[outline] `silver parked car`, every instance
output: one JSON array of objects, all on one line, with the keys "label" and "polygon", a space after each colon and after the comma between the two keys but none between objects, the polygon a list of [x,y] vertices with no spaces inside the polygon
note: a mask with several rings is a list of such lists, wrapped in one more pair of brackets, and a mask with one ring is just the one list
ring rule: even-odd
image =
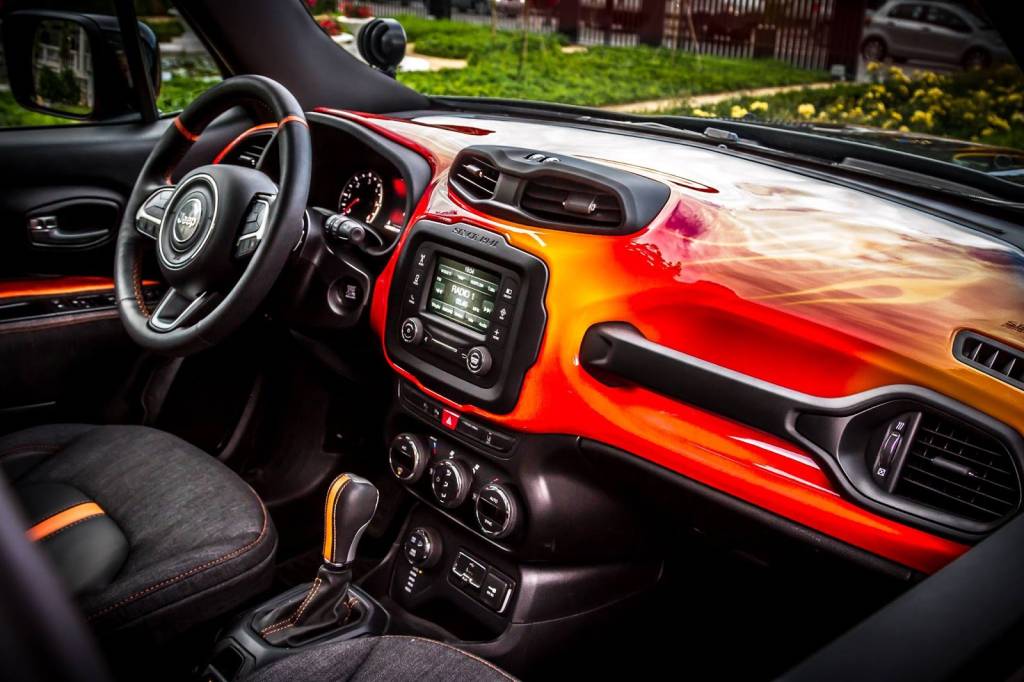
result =
[{"label": "silver parked car", "polygon": [[984,68],[995,62],[1012,60],[1012,56],[996,30],[983,19],[964,7],[945,2],[895,0],[886,3],[868,19],[861,45],[863,57],[871,61],[880,61],[889,56],[899,59],[909,59],[956,64],[969,68]]}]

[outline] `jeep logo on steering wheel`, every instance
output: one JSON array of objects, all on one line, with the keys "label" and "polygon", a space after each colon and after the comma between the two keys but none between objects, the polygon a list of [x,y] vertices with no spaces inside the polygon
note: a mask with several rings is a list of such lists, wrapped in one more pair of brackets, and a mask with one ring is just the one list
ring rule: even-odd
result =
[{"label": "jeep logo on steering wheel", "polygon": [[175,217],[173,229],[173,235],[176,241],[180,243],[186,242],[194,236],[202,219],[203,209],[202,202],[197,198],[191,198],[182,205]]}]

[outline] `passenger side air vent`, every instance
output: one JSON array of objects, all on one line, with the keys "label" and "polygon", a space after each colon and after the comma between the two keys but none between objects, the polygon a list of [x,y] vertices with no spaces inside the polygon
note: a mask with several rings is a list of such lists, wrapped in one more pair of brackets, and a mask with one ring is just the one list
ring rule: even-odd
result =
[{"label": "passenger side air vent", "polygon": [[564,155],[524,148],[477,145],[462,150],[453,162],[449,175],[451,192],[486,214],[527,225],[558,230],[617,235],[635,232],[650,225],[669,199],[671,190],[663,182],[614,167]]},{"label": "passenger side air vent", "polygon": [[961,331],[954,341],[954,355],[960,361],[1011,385],[1024,390],[1024,351],[1006,345],[973,332]]},{"label": "passenger side air vent", "polygon": [[463,193],[476,200],[487,200],[494,197],[500,175],[500,171],[495,165],[481,157],[471,155],[460,158],[453,168],[451,175],[451,182]]},{"label": "passenger side air vent", "polygon": [[984,523],[998,521],[1016,509],[1020,502],[1020,483],[1013,456],[1002,442],[982,431],[941,413],[924,411],[912,436],[894,490],[894,494],[961,517]]},{"label": "passenger side air vent", "polygon": [[520,208],[526,213],[549,221],[601,228],[617,228],[622,224],[623,211],[620,203],[615,195],[597,190],[581,183],[557,178],[544,178],[528,181],[525,185],[520,201]]},{"label": "passenger side air vent", "polygon": [[261,157],[274,136],[273,129],[251,133],[233,146],[221,160],[222,163],[252,168],[256,167]]}]

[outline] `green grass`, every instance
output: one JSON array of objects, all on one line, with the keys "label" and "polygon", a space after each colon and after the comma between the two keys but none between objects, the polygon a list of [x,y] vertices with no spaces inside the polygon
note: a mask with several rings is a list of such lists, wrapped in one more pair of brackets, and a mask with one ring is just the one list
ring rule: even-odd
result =
[{"label": "green grass", "polygon": [[488,26],[401,16],[401,20],[418,54],[469,60],[467,68],[427,72],[403,72],[398,75],[402,82],[425,94],[531,99],[589,106],[596,106],[747,88],[805,83],[828,79],[825,73],[796,68],[780,62],[695,56],[664,49],[645,47],[591,47],[582,52],[566,53],[561,50],[565,41],[561,35],[530,35],[526,62],[520,70],[522,33],[499,30],[493,37]]}]

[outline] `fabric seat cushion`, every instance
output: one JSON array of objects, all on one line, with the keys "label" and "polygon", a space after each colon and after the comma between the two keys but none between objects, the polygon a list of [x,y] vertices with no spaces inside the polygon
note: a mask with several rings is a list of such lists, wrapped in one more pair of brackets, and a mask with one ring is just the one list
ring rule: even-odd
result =
[{"label": "fabric seat cushion", "polygon": [[320,682],[365,682],[383,680],[426,682],[452,682],[470,680],[481,682],[507,682],[515,679],[489,662],[442,642],[414,637],[400,636],[383,636],[362,638],[310,647],[281,659],[256,672],[248,678],[249,682],[290,682],[296,680],[316,680]]},{"label": "fabric seat cushion", "polygon": [[[277,536],[262,501],[244,481],[216,459],[175,436],[151,428],[132,426],[59,425],[38,427],[0,438],[0,464],[29,507],[38,507],[40,486],[68,486],[96,503],[127,539],[127,552],[115,574],[103,585],[90,584],[76,595],[87,618],[98,632],[144,631],[151,638],[174,634],[233,607],[269,585]],[[61,551],[48,537],[39,541],[47,551]],[[67,560],[55,562],[66,570]],[[71,578],[68,587],[81,587]]]}]

